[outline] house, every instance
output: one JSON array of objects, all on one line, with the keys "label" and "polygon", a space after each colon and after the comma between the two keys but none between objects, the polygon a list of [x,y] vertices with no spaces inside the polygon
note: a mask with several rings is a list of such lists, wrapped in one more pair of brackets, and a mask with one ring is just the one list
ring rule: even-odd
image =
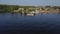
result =
[{"label": "house", "polygon": [[18,10],[24,10],[24,8],[18,8]]}]

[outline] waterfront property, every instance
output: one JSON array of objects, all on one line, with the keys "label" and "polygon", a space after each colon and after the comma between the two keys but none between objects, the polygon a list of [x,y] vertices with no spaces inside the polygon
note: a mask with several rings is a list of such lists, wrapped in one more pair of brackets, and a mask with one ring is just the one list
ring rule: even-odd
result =
[{"label": "waterfront property", "polygon": [[36,6],[38,7],[34,6],[24,6],[12,5],[0,5],[0,13],[1,11],[4,12],[18,12],[16,13],[28,12],[36,11],[36,10],[40,12],[56,12],[60,11],[60,6]]}]

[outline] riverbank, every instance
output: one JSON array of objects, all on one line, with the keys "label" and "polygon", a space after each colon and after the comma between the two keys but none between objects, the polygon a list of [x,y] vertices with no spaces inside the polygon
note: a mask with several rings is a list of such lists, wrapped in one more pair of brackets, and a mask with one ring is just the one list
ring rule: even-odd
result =
[{"label": "riverbank", "polygon": [[39,11],[40,11],[44,12],[42,11],[47,12],[52,12],[58,10],[56,11],[60,11],[60,6],[52,6],[54,7],[50,6],[40,6],[42,7],[38,6],[37,7],[35,6],[25,6],[13,5],[0,5],[0,13],[1,11],[4,12],[22,12],[22,11],[26,12],[30,12],[38,10]]}]

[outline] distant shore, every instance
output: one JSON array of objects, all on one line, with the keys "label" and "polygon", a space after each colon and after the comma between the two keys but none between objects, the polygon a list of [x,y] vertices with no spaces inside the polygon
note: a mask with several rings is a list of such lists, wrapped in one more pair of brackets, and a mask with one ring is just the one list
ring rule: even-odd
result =
[{"label": "distant shore", "polygon": [[12,5],[0,5],[0,13],[9,12],[22,12],[22,11],[26,12],[30,12],[38,10],[38,11],[45,12],[60,12],[60,6],[36,6],[38,7],[34,6],[24,6]]}]

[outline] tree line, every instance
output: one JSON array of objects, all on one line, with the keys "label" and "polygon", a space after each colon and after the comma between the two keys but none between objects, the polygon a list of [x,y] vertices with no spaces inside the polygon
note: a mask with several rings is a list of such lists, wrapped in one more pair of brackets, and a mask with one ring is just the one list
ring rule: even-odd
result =
[{"label": "tree line", "polygon": [[5,11],[0,11],[1,12],[12,12],[14,10],[18,10],[18,8],[23,8],[28,9],[30,7],[35,7],[33,6],[24,6],[12,5],[0,5],[0,10],[4,10]]}]

